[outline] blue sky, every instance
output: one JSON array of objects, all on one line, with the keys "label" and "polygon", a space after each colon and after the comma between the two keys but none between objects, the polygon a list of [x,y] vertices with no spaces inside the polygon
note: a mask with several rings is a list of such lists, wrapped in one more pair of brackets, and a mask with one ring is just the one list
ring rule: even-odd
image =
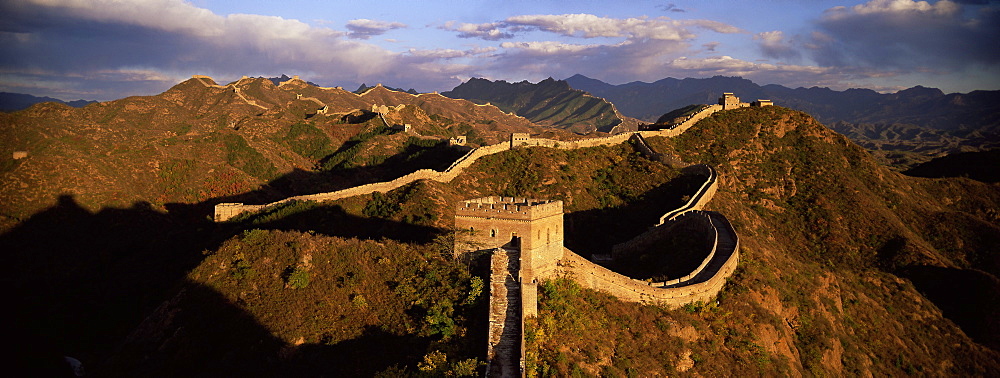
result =
[{"label": "blue sky", "polygon": [[893,0],[851,1],[806,0],[712,1],[425,1],[336,1],[296,0],[278,1],[160,0],[17,0],[0,2],[0,90],[61,98],[108,100],[133,95],[154,95],[195,74],[206,74],[223,83],[247,76],[297,75],[324,86],[356,87],[362,82],[431,91],[445,91],[472,77],[534,82],[549,77],[562,79],[578,73],[614,84],[677,77],[743,76],[760,84],[779,84],[791,87],[870,88],[886,93],[917,85],[937,87],[947,92],[1000,89],[1000,4],[993,0],[931,1]]}]

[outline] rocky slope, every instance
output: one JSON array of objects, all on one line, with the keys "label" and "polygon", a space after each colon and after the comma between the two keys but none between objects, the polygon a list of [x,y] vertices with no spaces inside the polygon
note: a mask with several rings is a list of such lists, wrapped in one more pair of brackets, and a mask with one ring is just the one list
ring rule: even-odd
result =
[{"label": "rocky slope", "polygon": [[582,132],[598,131],[611,132],[616,129],[621,130],[635,130],[636,122],[620,114],[610,102],[581,91],[570,88],[567,83],[549,78],[534,84],[524,81],[516,83],[510,83],[500,80],[494,81],[478,78],[474,78],[443,94],[448,97],[465,99],[479,103],[489,103],[511,112],[527,118],[536,123]]}]

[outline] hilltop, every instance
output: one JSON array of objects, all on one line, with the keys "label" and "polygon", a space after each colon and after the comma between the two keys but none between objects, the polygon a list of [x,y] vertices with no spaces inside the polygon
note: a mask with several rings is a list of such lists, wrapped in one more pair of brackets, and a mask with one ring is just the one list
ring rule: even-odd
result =
[{"label": "hilltop", "polygon": [[718,76],[702,79],[688,78],[684,79],[666,78],[650,83],[640,82],[612,85],[581,75],[575,75],[565,80],[571,87],[589,92],[615,103],[623,114],[650,122],[666,112],[691,104],[712,103],[719,92],[736,92],[743,99],[769,99],[780,105],[812,114],[820,121],[877,154],[882,162],[904,169],[949,153],[979,151],[998,147],[1000,136],[1000,105],[1000,91],[979,91],[945,94],[938,89],[919,86],[884,95],[868,89],[851,89],[840,91],[816,87],[794,89],[772,84],[761,86],[743,78]]},{"label": "hilltop", "polygon": [[[377,86],[359,95],[337,88],[315,87],[295,77],[276,85],[269,79],[246,78],[223,86],[201,76],[180,83],[160,95],[132,97],[75,108],[53,103],[39,104],[20,112],[0,114],[0,136],[4,139],[2,154],[9,157],[13,151],[28,151],[28,159],[6,160],[0,167],[0,197],[18,199],[0,204],[7,225],[53,204],[59,195],[74,194],[77,202],[94,211],[104,206],[126,207],[142,202],[161,210],[171,203],[195,203],[222,198],[240,201],[259,201],[388,179],[422,168],[445,167],[463,151],[448,146],[447,139],[464,134],[472,145],[494,143],[514,132],[542,133],[559,138],[580,138],[572,133],[546,128],[492,106],[484,106],[435,94],[412,95]],[[387,123],[411,125],[408,133],[390,129],[371,109],[373,105],[391,107],[384,116]]]},{"label": "hilltop", "polygon": [[[15,336],[26,344],[17,355],[74,355],[99,375],[284,374],[321,375],[475,374],[484,360],[486,271],[482,259],[451,260],[451,228],[457,201],[489,195],[520,195],[564,201],[566,213],[566,247],[588,257],[643,232],[664,210],[677,207],[695,186],[679,161],[714,165],[721,185],[709,208],[729,216],[741,238],[741,263],[716,303],[694,304],[677,310],[624,302],[560,279],[540,284],[539,317],[526,325],[529,372],[650,376],[686,373],[699,375],[788,374],[995,375],[999,370],[996,296],[1000,272],[995,246],[1000,241],[1000,189],[967,179],[910,178],[881,166],[860,147],[821,125],[810,115],[780,107],[737,109],[713,114],[676,138],[650,138],[663,159],[645,157],[633,144],[562,150],[527,146],[477,159],[451,182],[418,181],[385,193],[365,194],[329,202],[290,202],[219,225],[206,219],[211,204],[239,199],[256,204],[303,192],[311,193],[397,177],[421,167],[436,168],[449,163],[448,146],[422,148],[420,140],[431,135],[470,135],[470,144],[495,144],[513,132],[545,132],[556,140],[580,137],[544,127],[491,106],[426,94],[417,96],[377,86],[360,95],[333,88],[319,88],[293,78],[277,87],[266,79],[244,79],[226,87],[198,77],[156,96],[120,100],[78,110],[48,103],[2,118],[7,140],[41,147],[3,172],[5,188],[34,183],[29,189],[2,192],[23,206],[24,215],[0,236],[14,269],[3,282],[14,287]],[[191,180],[214,169],[235,173],[224,191],[182,197],[171,204],[127,202],[176,192],[160,192],[161,177],[139,173],[171,159],[194,161],[190,171],[178,170],[172,183],[185,190],[207,190],[215,182]],[[367,110],[374,104],[394,107],[384,114],[388,124],[410,124],[416,135],[385,129],[380,117]],[[73,185],[75,196],[59,196],[55,206],[45,207],[55,185]],[[191,120],[184,132],[162,128],[173,120]],[[683,256],[705,252],[687,249],[662,252]]]},{"label": "hilltop", "polygon": [[581,91],[570,88],[568,83],[549,78],[533,84],[526,81],[511,83],[502,80],[494,81],[478,78],[473,78],[451,90],[442,94],[449,97],[465,99],[479,103],[491,103],[504,110],[527,118],[536,123],[580,132],[624,130],[635,130],[637,122],[620,114],[610,102]]}]

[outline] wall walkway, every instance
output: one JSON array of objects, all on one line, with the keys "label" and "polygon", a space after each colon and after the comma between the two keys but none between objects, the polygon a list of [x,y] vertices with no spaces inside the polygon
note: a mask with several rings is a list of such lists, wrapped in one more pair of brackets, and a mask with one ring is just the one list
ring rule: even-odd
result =
[{"label": "wall walkway", "polygon": [[[420,170],[388,182],[373,183],[332,192],[295,196],[267,204],[259,205],[245,205],[241,203],[225,203],[217,205],[214,218],[217,222],[226,221],[244,212],[258,210],[296,200],[323,201],[330,201],[360,195],[369,194],[376,191],[383,192],[395,189],[421,179],[429,179],[441,182],[449,182],[460,174],[466,167],[470,166],[478,159],[485,156],[509,150],[511,147],[509,142],[502,142],[497,144],[480,147],[471,151],[459,159],[443,172],[426,169]],[[721,106],[714,105],[708,107],[672,130],[628,132],[605,137],[573,141],[565,141],[537,138],[532,138],[522,145],[533,146],[542,146],[563,149],[574,149],[619,144],[626,141],[634,135],[641,137],[662,136],[675,136],[686,130],[698,121],[721,109]],[[198,78],[204,85],[210,85],[205,82]]]}]

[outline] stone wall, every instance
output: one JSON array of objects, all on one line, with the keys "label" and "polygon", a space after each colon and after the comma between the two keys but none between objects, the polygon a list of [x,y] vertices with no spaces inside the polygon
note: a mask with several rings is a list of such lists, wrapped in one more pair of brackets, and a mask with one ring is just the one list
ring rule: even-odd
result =
[{"label": "stone wall", "polygon": [[[389,182],[368,184],[335,192],[298,196],[263,205],[235,205],[228,202],[217,206],[226,206],[226,210],[220,212],[225,216],[219,216],[220,210],[216,210],[216,221],[226,221],[244,211],[255,211],[265,207],[276,205],[295,199],[302,200],[327,201],[345,198],[358,195],[370,194],[375,191],[386,192],[420,179],[428,179],[440,182],[449,182],[460,174],[466,167],[470,166],[481,157],[509,150],[514,141],[513,135],[511,141],[476,148],[459,159],[443,172],[439,172],[427,169],[418,171]],[[721,105],[712,105],[707,107],[686,122],[671,130],[627,132],[606,137],[596,138],[574,141],[562,141],[547,139],[518,136],[517,146],[542,146],[563,149],[573,149],[618,144],[624,142],[637,133],[644,137],[661,136],[671,137],[678,135],[689,128],[698,121],[721,109]],[[211,86],[203,81],[206,86]]]},{"label": "stone wall", "polygon": [[688,212],[702,209],[713,197],[716,192],[718,184],[717,175],[714,169],[706,165],[701,164],[691,166],[685,169],[690,170],[694,170],[696,174],[702,174],[706,176],[706,180],[685,204],[676,209],[669,211],[659,218],[658,223],[654,224],[650,229],[630,240],[613,246],[611,256],[615,258],[646,248],[651,242],[660,238],[664,231],[661,229],[668,222],[679,217]]},{"label": "stone wall", "polygon": [[682,278],[664,283],[655,283],[633,279],[614,272],[591,262],[567,249],[564,250],[564,258],[560,261],[561,275],[572,279],[583,287],[608,293],[622,300],[647,304],[656,304],[674,308],[696,302],[707,302],[717,295],[738,264],[738,238],[728,221],[723,216],[720,224],[712,223],[717,232],[714,244],[710,254],[696,270]]}]

